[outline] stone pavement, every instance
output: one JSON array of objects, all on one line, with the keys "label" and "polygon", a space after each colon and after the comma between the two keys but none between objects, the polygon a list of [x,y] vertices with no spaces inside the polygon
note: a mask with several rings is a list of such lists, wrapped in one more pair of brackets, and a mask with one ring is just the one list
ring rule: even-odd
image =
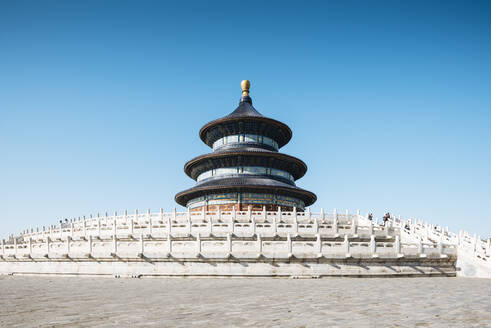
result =
[{"label": "stone pavement", "polygon": [[491,279],[427,278],[377,278],[359,279],[355,278],[291,279],[251,278],[219,279],[153,278],[137,279],[1,276],[0,281],[0,327],[252,327],[491,327]]}]

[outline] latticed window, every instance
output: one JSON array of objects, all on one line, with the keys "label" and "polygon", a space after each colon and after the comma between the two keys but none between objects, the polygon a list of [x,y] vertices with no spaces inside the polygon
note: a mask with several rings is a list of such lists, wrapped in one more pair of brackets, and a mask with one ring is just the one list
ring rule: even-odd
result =
[{"label": "latticed window", "polygon": [[277,142],[271,138],[264,136],[252,134],[242,134],[238,135],[232,135],[226,136],[217,140],[213,144],[213,148],[214,150],[222,146],[237,143],[249,143],[264,144],[272,147],[277,150],[279,148]]}]

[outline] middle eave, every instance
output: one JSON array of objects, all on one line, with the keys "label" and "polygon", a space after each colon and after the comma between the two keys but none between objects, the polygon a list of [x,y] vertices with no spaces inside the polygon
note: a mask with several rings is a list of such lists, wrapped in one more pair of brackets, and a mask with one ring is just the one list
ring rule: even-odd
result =
[{"label": "middle eave", "polygon": [[194,180],[203,172],[213,169],[225,167],[248,166],[254,166],[271,167],[289,172],[293,176],[295,180],[300,179],[307,172],[307,166],[303,161],[295,157],[281,153],[254,148],[253,150],[238,150],[210,153],[199,156],[187,162],[184,167],[185,173]]}]

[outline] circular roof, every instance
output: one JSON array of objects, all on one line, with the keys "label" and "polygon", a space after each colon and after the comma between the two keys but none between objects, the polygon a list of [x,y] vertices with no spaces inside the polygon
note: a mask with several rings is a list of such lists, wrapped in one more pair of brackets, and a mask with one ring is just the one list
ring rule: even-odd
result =
[{"label": "circular roof", "polygon": [[[201,173],[214,169],[221,168],[244,166],[254,166],[272,168],[288,172],[293,176],[294,180],[301,178],[307,171],[307,165],[298,158],[277,152],[276,145],[272,146],[247,140],[254,138],[242,138],[241,142],[226,144],[215,148],[214,152],[196,157],[185,164],[184,170],[187,175],[196,180]],[[237,192],[243,192],[260,193],[289,196],[303,201],[307,207],[317,200],[315,193],[296,187],[294,182],[286,178],[270,174],[258,174],[236,173],[238,174],[217,175],[199,181],[194,187],[178,193],[175,197],[176,202],[184,206],[192,199],[210,194]],[[203,142],[212,148],[215,141],[226,136],[244,134],[250,134],[268,137],[277,142],[279,148],[290,142],[292,131],[287,125],[281,122],[264,116],[253,107],[249,92],[250,82],[245,80],[241,82],[242,92],[242,97],[238,106],[233,112],[226,116],[208,123],[201,128],[199,135]]]}]

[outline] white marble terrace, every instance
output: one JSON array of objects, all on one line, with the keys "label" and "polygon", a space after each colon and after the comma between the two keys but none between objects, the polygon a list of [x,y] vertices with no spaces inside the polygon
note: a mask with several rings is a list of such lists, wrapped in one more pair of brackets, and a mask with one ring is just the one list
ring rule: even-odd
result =
[{"label": "white marble terrace", "polygon": [[445,231],[429,228],[419,222],[412,225],[410,230],[404,229],[406,222],[399,219],[392,219],[384,226],[371,221],[358,213],[329,213],[295,212],[240,211],[222,212],[175,212],[166,213],[162,211],[155,213],[126,213],[76,219],[54,226],[26,230],[19,238],[13,238],[9,243],[1,242],[0,255],[4,261],[35,259],[143,259],[186,259],[190,258],[215,259],[243,258],[248,259],[305,259],[372,258],[387,259],[446,258],[457,255],[457,246],[465,244],[474,249],[477,257],[489,258],[489,246],[483,253],[481,244],[466,235],[455,236]]}]

